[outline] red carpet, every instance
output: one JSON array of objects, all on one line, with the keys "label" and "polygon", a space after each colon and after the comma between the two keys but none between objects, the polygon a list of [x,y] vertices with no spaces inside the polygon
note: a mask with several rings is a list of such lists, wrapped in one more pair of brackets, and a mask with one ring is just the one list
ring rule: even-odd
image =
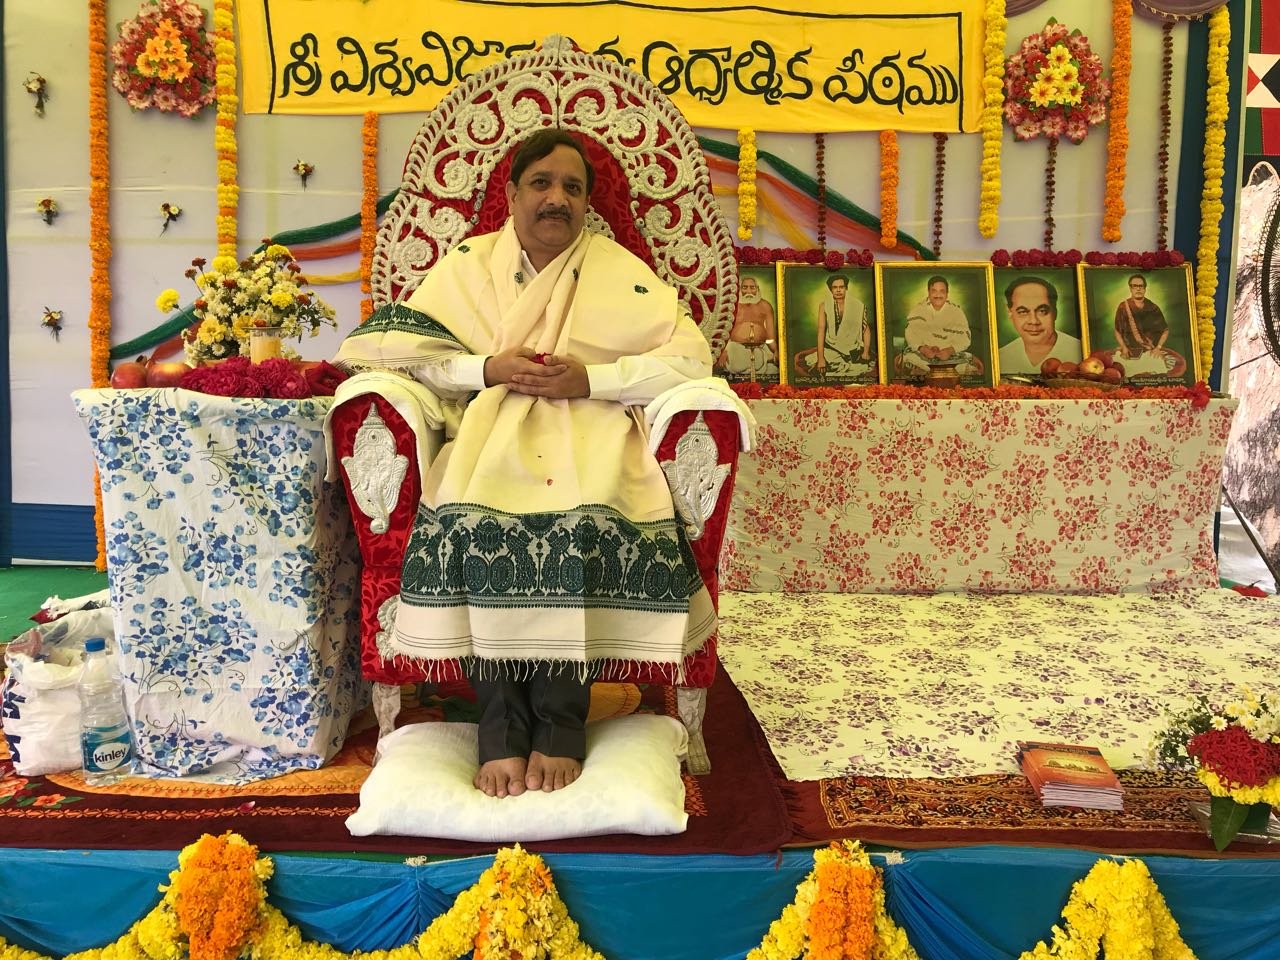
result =
[{"label": "red carpet", "polygon": [[[220,796],[146,796],[89,793],[77,776],[39,777],[25,782],[0,766],[0,844],[11,847],[177,849],[204,834],[235,830],[264,851],[308,850],[462,855],[493,851],[498,845],[403,837],[352,838],[343,822],[357,808],[357,792],[371,761],[377,731],[371,728],[354,733],[340,755],[324,771],[292,776],[288,788],[269,780],[237,790],[219,789]],[[545,852],[588,852],[682,854],[707,853],[749,854],[776,851],[790,839],[791,827],[771,754],[742,696],[722,668],[709,694],[704,729],[713,770],[709,776],[686,779],[689,826],[684,834],[664,837],[619,835],[529,844],[528,848]],[[645,706],[675,716],[674,690],[652,687],[644,691]]]}]

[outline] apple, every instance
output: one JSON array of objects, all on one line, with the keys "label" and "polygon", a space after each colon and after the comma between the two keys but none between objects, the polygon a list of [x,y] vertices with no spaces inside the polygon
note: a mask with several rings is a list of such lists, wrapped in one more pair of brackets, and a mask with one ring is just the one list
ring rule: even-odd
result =
[{"label": "apple", "polygon": [[1066,377],[1076,375],[1078,364],[1068,361],[1060,364],[1057,370],[1058,375]]},{"label": "apple", "polygon": [[1123,381],[1123,372],[1115,366],[1105,368],[1099,378],[1105,382],[1118,384]]},{"label": "apple", "polygon": [[1058,371],[1061,364],[1060,359],[1053,357],[1049,357],[1041,364],[1041,373],[1047,375],[1051,375]]},{"label": "apple", "polygon": [[125,362],[117,365],[112,372],[109,380],[111,387],[118,389],[136,389],[146,387],[147,367],[144,357],[139,357],[138,360]]},{"label": "apple", "polygon": [[1109,369],[1117,370],[1119,373],[1122,380],[1126,372],[1124,366],[1120,362],[1116,361],[1109,364]]},{"label": "apple", "polygon": [[1079,374],[1088,377],[1101,375],[1106,368],[1104,363],[1098,356],[1089,356],[1082,361],[1078,366],[1077,370]]},{"label": "apple", "polygon": [[179,385],[183,375],[192,369],[184,361],[154,361],[146,366],[146,386],[151,387],[175,387]]}]

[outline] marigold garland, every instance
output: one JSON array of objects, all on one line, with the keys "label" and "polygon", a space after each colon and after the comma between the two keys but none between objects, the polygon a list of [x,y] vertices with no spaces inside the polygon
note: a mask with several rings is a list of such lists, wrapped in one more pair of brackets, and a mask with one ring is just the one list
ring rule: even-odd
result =
[{"label": "marigold garland", "polygon": [[1220,223],[1224,210],[1222,199],[1225,153],[1225,127],[1229,112],[1227,66],[1230,23],[1228,8],[1224,4],[1209,17],[1208,60],[1208,85],[1205,124],[1205,144],[1203,158],[1204,181],[1202,190],[1200,235],[1196,260],[1195,299],[1201,371],[1207,378],[1212,368],[1215,327],[1214,299],[1218,282],[1217,260],[1220,237]]},{"label": "marigold garland", "polygon": [[738,133],[739,153],[738,168],[738,237],[745,241],[751,239],[757,218],[756,174],[757,162],[756,135],[751,128],[741,128]]},{"label": "marigold garland", "polygon": [[899,148],[896,130],[882,130],[879,134],[881,166],[880,174],[881,190],[881,244],[889,250],[897,246],[898,193],[899,177]]},{"label": "marigold garland", "polygon": [[982,136],[982,147],[980,201],[978,224],[981,237],[988,238],[994,237],[998,226],[998,209],[1001,196],[1001,150],[1003,133],[1004,81],[1005,68],[1004,51],[1007,27],[1006,0],[987,0],[985,12],[986,31],[983,50],[984,60],[983,94],[984,102],[980,123]]},{"label": "marigold garland", "polygon": [[[110,267],[112,251],[109,218],[110,164],[108,134],[106,56],[106,17],[105,0],[90,0],[88,13],[89,91],[89,192],[91,269],[88,325],[90,332],[90,383],[95,389],[109,386],[109,365],[111,322],[110,306],[112,297]],[[106,570],[105,533],[100,484],[95,470],[95,522],[97,545],[96,570]]]},{"label": "marigold garland", "polygon": [[770,926],[759,947],[747,953],[747,960],[793,960],[803,953],[807,960],[838,960],[875,957],[879,960],[919,960],[919,956],[887,911],[884,900],[882,871],[874,866],[858,841],[843,840],[831,843],[828,848],[815,851],[813,869],[798,887],[795,899]]},{"label": "marigold garland", "polygon": [[371,111],[364,115],[362,127],[362,183],[360,257],[360,280],[363,297],[361,303],[361,323],[367,321],[373,312],[371,275],[377,228],[379,121],[378,113]]},{"label": "marigold garland", "polygon": [[1105,192],[1102,238],[1113,243],[1122,237],[1120,225],[1125,213],[1124,189],[1126,178],[1127,153],[1129,142],[1127,118],[1132,60],[1131,38],[1132,0],[1113,0],[1112,22],[1113,32],[1113,49],[1111,61],[1111,97],[1109,119]]},{"label": "marigold garland", "polygon": [[1084,878],[1073,886],[1071,895],[1062,912],[1064,924],[1054,926],[1051,947],[1042,941],[1021,954],[1019,960],[1095,960],[1102,953],[1107,960],[1194,960],[1194,955],[1180,936],[1179,929],[1145,863],[1137,858],[1120,862],[1104,858],[1098,861]]},{"label": "marigold garland", "polygon": [[[74,960],[230,960],[243,955],[259,960],[365,960],[456,960],[474,951],[474,960],[506,960],[511,957],[552,957],[558,960],[605,960],[600,954],[579,940],[579,927],[570,917],[541,858],[516,847],[499,850],[491,867],[414,941],[392,949],[347,954],[331,946],[304,940],[297,926],[266,901],[265,882],[273,872],[273,862],[239,836],[229,832],[217,837],[206,835],[183,850],[160,903],[111,945],[74,954]],[[0,960],[51,960],[34,952],[9,944],[0,936]]]},{"label": "marigold garland", "polygon": [[215,125],[215,145],[217,156],[217,255],[235,258],[237,254],[238,215],[238,148],[236,134],[236,123],[238,111],[236,56],[233,28],[234,0],[215,0],[213,14],[216,73],[217,118]]}]

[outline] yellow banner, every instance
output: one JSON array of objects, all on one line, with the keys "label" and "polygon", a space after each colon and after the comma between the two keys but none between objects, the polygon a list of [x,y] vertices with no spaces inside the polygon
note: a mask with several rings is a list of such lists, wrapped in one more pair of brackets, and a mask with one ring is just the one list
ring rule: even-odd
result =
[{"label": "yellow banner", "polygon": [[982,96],[983,0],[818,0],[770,8],[691,0],[663,2],[452,0],[242,0],[237,5],[245,112],[321,115],[428,111],[458,83],[489,65],[533,49],[549,34],[564,33],[584,50],[609,56],[640,72],[671,98],[694,126],[794,132],[827,132],[893,129],[905,131],[975,131],[978,127]]}]

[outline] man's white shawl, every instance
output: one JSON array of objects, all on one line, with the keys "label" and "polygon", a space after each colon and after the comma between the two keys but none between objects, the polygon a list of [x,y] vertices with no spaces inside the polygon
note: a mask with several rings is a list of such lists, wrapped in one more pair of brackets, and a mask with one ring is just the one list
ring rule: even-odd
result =
[{"label": "man's white shawl", "polygon": [[[613,400],[536,398],[498,386],[483,389],[466,404],[455,438],[444,446],[427,473],[414,534],[406,552],[395,630],[383,654],[431,660],[471,657],[508,664],[543,661],[582,665],[597,661],[632,660],[668,665],[675,677],[686,654],[699,648],[715,630],[715,613],[679,527],[663,472],[649,449],[638,412]],[[412,367],[462,352],[488,356],[521,344],[541,353],[568,355],[589,366],[640,355],[711,359],[704,338],[679,306],[676,292],[629,252],[607,238],[588,233],[530,280],[522,273],[519,241],[510,222],[498,233],[464,240],[434,267],[406,304],[377,317],[346,341],[338,358],[349,367]]]}]

